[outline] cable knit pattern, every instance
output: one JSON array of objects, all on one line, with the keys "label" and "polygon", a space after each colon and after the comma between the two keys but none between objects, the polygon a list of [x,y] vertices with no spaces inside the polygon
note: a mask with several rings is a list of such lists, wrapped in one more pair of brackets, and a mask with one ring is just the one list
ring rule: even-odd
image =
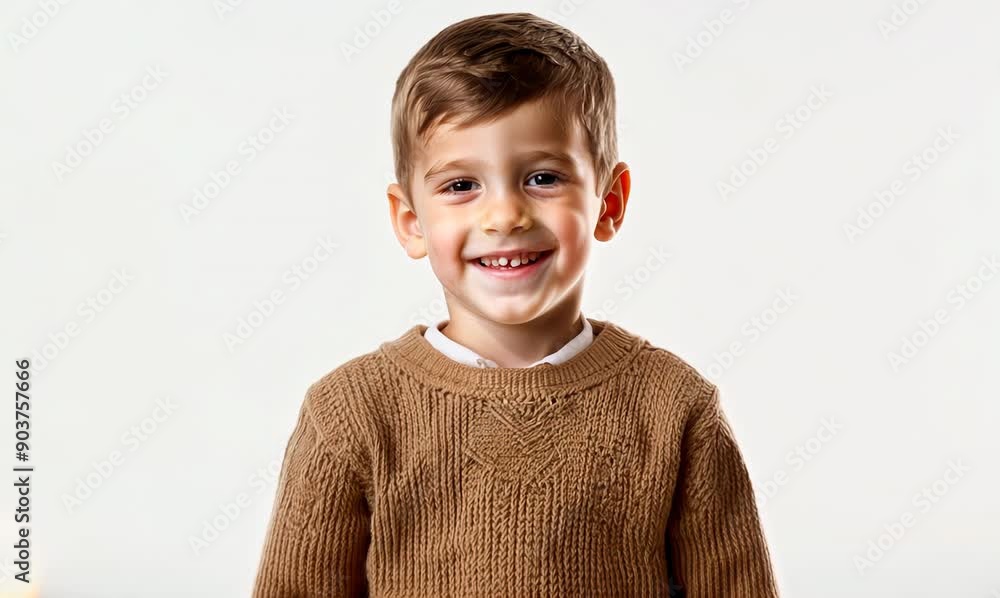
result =
[{"label": "cable knit pattern", "polygon": [[612,323],[588,318],[594,328],[594,342],[567,362],[523,368],[479,368],[453,361],[432,347],[423,336],[426,326],[417,324],[397,338],[336,368],[309,387],[288,444],[254,587],[255,598],[386,597],[684,596],[688,598],[773,598],[779,596],[748,473],[732,431],[721,408],[717,388],[679,357]]}]

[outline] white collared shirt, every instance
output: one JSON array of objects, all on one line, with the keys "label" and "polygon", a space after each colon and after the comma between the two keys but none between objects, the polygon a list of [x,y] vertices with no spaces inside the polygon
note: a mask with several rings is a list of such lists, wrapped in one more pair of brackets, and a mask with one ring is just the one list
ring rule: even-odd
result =
[{"label": "white collared shirt", "polygon": [[[499,367],[496,362],[484,358],[465,346],[460,344],[443,334],[439,329],[449,321],[445,319],[432,326],[428,327],[424,334],[427,341],[440,352],[454,360],[469,365],[480,367]],[[555,352],[526,367],[532,367],[547,362],[554,365],[567,361],[588,346],[593,340],[593,327],[587,318],[583,316],[583,330],[576,336]]]}]

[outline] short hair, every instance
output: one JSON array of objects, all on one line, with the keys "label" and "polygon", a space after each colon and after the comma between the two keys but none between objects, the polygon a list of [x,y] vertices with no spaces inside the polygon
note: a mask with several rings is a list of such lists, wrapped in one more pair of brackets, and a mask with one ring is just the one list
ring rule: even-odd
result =
[{"label": "short hair", "polygon": [[551,102],[562,127],[571,127],[574,119],[582,126],[588,142],[596,180],[596,191],[602,198],[610,189],[610,176],[618,159],[614,81],[606,62],[577,35],[562,26],[532,14],[523,12],[482,15],[457,22],[442,30],[417,51],[397,78],[391,109],[391,136],[397,180],[409,195],[417,144],[427,140],[437,126],[447,121],[463,126],[489,122],[530,101],[541,99]]}]

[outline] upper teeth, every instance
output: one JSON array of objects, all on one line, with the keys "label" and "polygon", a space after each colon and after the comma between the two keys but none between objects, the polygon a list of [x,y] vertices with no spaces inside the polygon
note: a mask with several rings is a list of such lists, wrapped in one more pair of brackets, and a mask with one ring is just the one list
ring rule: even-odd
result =
[{"label": "upper teeth", "polygon": [[517,267],[524,264],[535,262],[541,252],[530,252],[510,259],[506,257],[494,257],[486,256],[479,258],[480,263],[485,266],[499,267],[502,266]]}]

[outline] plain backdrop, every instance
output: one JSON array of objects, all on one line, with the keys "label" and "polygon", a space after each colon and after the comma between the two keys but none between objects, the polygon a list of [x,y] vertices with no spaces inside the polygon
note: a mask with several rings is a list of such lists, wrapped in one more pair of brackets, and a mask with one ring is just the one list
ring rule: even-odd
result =
[{"label": "plain backdrop", "polygon": [[[11,399],[16,359],[32,358],[32,586],[15,581],[14,473],[9,470],[0,495],[0,587],[18,597],[248,596],[271,512],[280,460],[307,386],[340,364],[419,324],[446,317],[441,290],[426,260],[408,259],[391,231],[384,188],[393,179],[388,107],[397,74],[422,43],[448,24],[477,14],[526,10],[571,27],[606,59],[616,79],[621,158],[631,165],[633,187],[623,230],[610,244],[598,243],[586,277],[585,314],[609,319],[678,354],[716,382],[754,482],[782,593],[788,597],[1000,596],[999,381],[1000,353],[1000,209],[997,183],[1000,83],[997,2],[893,0],[826,2],[792,0],[468,2],[175,1],[159,2],[12,0],[0,6],[0,256],[3,376]],[[1,436],[14,462],[14,409],[6,407]]]}]

